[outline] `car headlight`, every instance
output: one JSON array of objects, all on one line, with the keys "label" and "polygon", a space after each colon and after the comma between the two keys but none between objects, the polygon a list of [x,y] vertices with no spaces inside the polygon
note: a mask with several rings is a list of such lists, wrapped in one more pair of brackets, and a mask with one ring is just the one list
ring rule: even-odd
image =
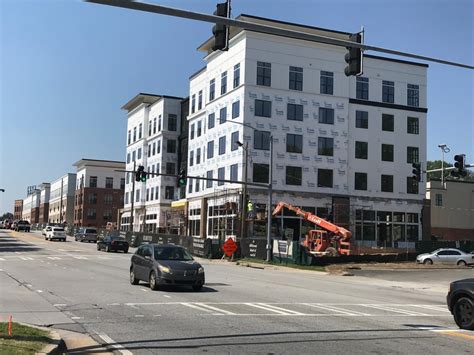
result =
[{"label": "car headlight", "polygon": [[172,273],[170,268],[165,266],[159,265],[158,267],[161,272],[166,273],[170,273],[170,274]]},{"label": "car headlight", "polygon": [[200,274],[204,273],[204,268],[203,267],[199,267],[198,270],[198,274]]}]

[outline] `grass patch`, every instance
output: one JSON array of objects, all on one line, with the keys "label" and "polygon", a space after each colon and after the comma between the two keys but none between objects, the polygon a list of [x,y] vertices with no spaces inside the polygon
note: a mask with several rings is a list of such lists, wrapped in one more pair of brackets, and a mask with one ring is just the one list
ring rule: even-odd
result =
[{"label": "grass patch", "polygon": [[245,263],[250,263],[266,265],[271,265],[285,267],[296,269],[314,271],[323,272],[327,271],[326,270],[324,266],[319,266],[315,265],[313,266],[303,265],[299,265],[290,263],[286,264],[287,263],[272,262],[274,261],[268,262],[264,261],[264,260],[248,258],[243,258],[238,261],[240,264]]},{"label": "grass patch", "polygon": [[0,354],[4,355],[29,354],[34,354],[42,349],[43,347],[52,342],[52,340],[49,336],[49,332],[39,329],[12,322],[12,337],[8,336],[8,322],[0,322]]}]

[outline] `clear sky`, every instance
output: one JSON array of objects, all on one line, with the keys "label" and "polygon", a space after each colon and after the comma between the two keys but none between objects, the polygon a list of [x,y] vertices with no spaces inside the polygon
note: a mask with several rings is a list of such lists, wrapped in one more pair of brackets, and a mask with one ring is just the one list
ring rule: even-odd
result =
[{"label": "clear sky", "polygon": [[[0,195],[0,213],[13,210],[13,199],[25,197],[27,186],[50,181],[74,170],[72,164],[82,158],[125,160],[126,113],[119,108],[139,92],[184,96],[188,95],[188,77],[204,65],[202,53],[196,51],[197,46],[211,35],[212,24],[69,0],[0,0],[0,111],[0,187],[8,190]],[[233,16],[242,13],[355,33],[364,25],[368,44],[471,64],[474,56],[474,1],[470,0],[266,0],[233,0]],[[428,74],[428,160],[440,159],[438,143],[446,143],[452,148],[445,160],[451,161],[454,154],[466,152],[468,162],[474,163],[473,74],[471,70],[430,63]],[[217,1],[199,0],[147,0],[164,5],[209,13],[214,11]]]}]

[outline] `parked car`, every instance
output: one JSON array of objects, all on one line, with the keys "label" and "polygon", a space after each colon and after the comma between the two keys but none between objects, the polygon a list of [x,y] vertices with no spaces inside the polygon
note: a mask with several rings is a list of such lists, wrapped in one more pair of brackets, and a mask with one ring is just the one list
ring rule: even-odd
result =
[{"label": "parked car", "polygon": [[56,239],[64,241],[66,241],[66,235],[65,231],[63,227],[56,227],[52,226],[54,227],[48,227],[45,229],[49,229],[46,232],[45,240],[50,240]]},{"label": "parked car", "polygon": [[75,239],[76,241],[85,242],[85,241],[90,242],[97,242],[97,241],[98,236],[97,229],[92,227],[82,227],[75,235]]},{"label": "parked car", "polygon": [[474,278],[470,278],[452,282],[447,296],[447,302],[448,308],[451,312],[457,325],[462,329],[474,330]]},{"label": "parked car", "polygon": [[15,221],[13,221],[10,225],[10,229],[12,230],[16,230],[16,226],[18,222],[16,219]]},{"label": "parked car", "polygon": [[97,250],[105,250],[106,252],[115,251],[123,251],[124,253],[128,253],[129,247],[129,245],[127,241],[123,238],[119,236],[111,236],[109,235],[97,241]]},{"label": "parked car", "polygon": [[24,220],[19,220],[21,221],[16,222],[14,230],[18,232],[21,231],[30,232],[30,224],[28,221]]},{"label": "parked car", "polygon": [[466,253],[460,250],[451,248],[440,248],[430,253],[426,253],[418,255],[416,259],[416,263],[430,264],[437,263],[450,264],[454,264],[460,266],[465,266],[470,264],[474,264],[474,255]]},{"label": "parked car", "polygon": [[45,228],[42,229],[42,235],[45,236],[46,236],[48,231],[52,231],[51,230],[53,226],[54,225],[46,225]]},{"label": "parked car", "polygon": [[151,289],[156,290],[163,285],[189,285],[196,291],[201,290],[205,282],[204,268],[197,262],[193,258],[183,247],[175,245],[144,244],[138,247],[131,259],[130,274],[130,280],[131,284],[135,285],[142,281],[148,282]]},{"label": "parked car", "polygon": [[5,222],[4,221],[0,221],[0,229],[4,229],[5,227]]}]

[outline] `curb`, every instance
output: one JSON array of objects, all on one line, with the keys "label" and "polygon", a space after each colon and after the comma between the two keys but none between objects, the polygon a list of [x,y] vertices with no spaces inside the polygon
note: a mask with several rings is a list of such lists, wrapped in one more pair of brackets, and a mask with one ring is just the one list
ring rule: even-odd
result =
[{"label": "curb", "polygon": [[36,353],[41,355],[45,354],[49,355],[58,354],[62,354],[64,349],[66,349],[64,341],[61,337],[56,331],[49,328],[41,327],[31,324],[19,322],[16,323],[33,328],[39,329],[48,332],[51,339],[52,343],[48,344],[42,349]]}]

